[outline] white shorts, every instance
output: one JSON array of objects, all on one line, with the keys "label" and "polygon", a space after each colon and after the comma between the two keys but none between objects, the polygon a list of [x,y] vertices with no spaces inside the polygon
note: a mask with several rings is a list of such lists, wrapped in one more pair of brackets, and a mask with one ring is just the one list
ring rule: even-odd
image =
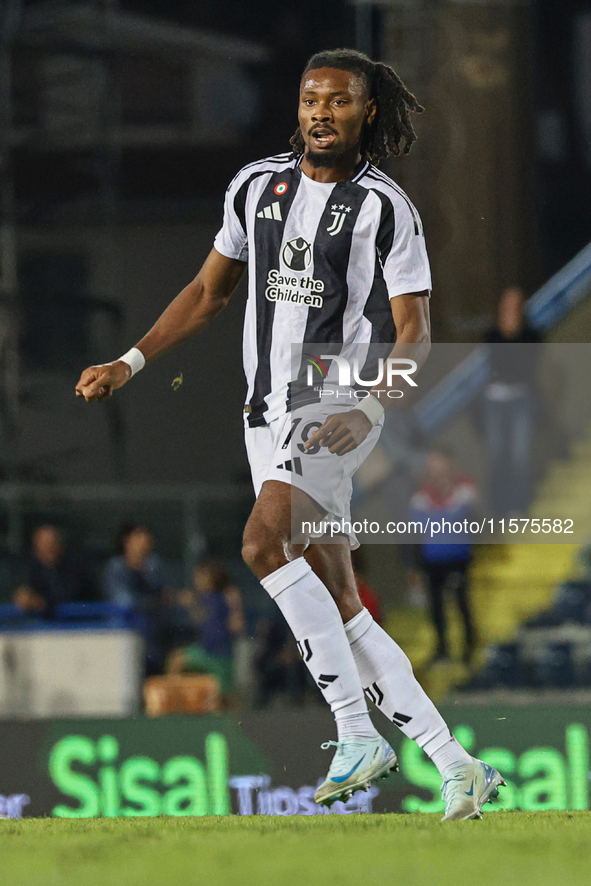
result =
[{"label": "white shorts", "polygon": [[[383,419],[370,432],[362,443],[352,451],[341,456],[331,453],[326,446],[308,451],[303,450],[303,444],[325,421],[329,415],[349,409],[319,403],[303,407],[279,417],[268,425],[245,429],[245,440],[255,494],[257,498],[265,480],[275,480],[295,486],[305,492],[326,512],[325,521],[351,522],[350,506],[352,493],[352,478],[359,467],[368,456],[376,444],[382,429]],[[351,546],[357,548],[359,543],[353,533],[348,533]]]}]

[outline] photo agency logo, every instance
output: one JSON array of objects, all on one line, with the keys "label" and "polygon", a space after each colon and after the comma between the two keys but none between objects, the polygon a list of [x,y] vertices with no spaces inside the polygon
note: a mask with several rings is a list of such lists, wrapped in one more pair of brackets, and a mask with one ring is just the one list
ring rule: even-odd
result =
[{"label": "photo agency logo", "polygon": [[[395,381],[403,380],[409,387],[418,387],[412,376],[418,371],[418,363],[411,358],[380,357],[372,365],[377,363],[376,376],[370,379],[361,376],[367,365],[367,359],[362,363],[357,356],[351,361],[342,355],[324,354],[318,356],[304,352],[303,357],[306,363],[306,385],[318,390],[321,397],[344,395],[337,390],[326,386],[326,382],[332,383],[340,389],[348,389],[351,397],[363,399],[371,394],[378,397],[385,396],[395,400],[404,397],[404,391],[394,388]],[[384,388],[375,388],[380,384],[384,384]],[[336,373],[333,368],[330,361],[335,365]]]},{"label": "photo agency logo", "polygon": [[328,370],[326,364],[318,357],[312,354],[304,353],[303,356],[308,365],[307,370],[307,386],[314,386],[315,382],[314,377],[314,369],[316,369],[319,378],[323,380],[328,376]]}]

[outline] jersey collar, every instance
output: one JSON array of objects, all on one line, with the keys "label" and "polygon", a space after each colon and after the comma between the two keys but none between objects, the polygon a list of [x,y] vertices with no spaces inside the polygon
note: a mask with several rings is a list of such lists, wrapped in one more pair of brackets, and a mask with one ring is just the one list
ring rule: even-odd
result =
[{"label": "jersey collar", "polygon": [[[366,173],[370,167],[370,162],[366,160],[362,164],[361,168],[351,179],[345,180],[350,182],[355,183],[361,179]],[[305,175],[301,169],[301,164],[303,160],[304,154],[301,154],[297,159],[295,166],[295,168],[299,168],[302,175]],[[344,185],[344,182],[339,183]],[[337,184],[336,182],[331,184]]]}]

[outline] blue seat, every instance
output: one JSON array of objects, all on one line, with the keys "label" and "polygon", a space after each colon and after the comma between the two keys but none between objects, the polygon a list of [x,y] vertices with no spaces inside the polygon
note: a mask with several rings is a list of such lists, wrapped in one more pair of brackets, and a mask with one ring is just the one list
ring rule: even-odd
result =
[{"label": "blue seat", "polygon": [[57,605],[54,614],[51,619],[35,613],[29,613],[12,604],[0,605],[0,631],[34,631],[96,629],[141,629],[141,619],[129,608],[108,602],[89,602],[87,603],[66,603]]},{"label": "blue seat", "polygon": [[549,643],[537,649],[532,668],[532,685],[539,688],[573,688],[576,684],[572,656],[572,645],[568,643]]}]

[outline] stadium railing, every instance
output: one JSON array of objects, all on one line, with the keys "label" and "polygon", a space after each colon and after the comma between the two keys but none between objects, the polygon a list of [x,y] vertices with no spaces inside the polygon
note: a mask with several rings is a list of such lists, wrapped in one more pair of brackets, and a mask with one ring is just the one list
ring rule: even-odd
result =
[{"label": "stadium railing", "polygon": [[[413,411],[420,429],[427,435],[435,434],[467,407],[489,381],[490,371],[486,346],[478,346],[465,360],[456,367],[415,404]],[[576,307],[591,295],[591,244],[590,243],[528,299],[526,306],[526,314],[531,326],[543,332],[553,327]]]},{"label": "stadium railing", "polygon": [[[241,511],[250,508],[252,489],[250,484],[178,483],[33,484],[0,482],[0,512],[4,512],[6,529],[4,541],[7,559],[26,556],[27,531],[31,524],[56,521],[61,525],[70,523],[71,536],[91,539],[94,547],[107,554],[111,549],[119,525],[126,520],[145,522],[156,533],[163,556],[170,560],[181,561],[186,581],[190,575],[192,566],[212,536],[232,532],[240,534],[242,529]],[[8,575],[3,578],[4,583],[10,579]]]},{"label": "stadium railing", "polygon": [[129,608],[106,602],[58,604],[50,618],[39,615],[32,615],[13,604],[0,604],[0,632],[22,631],[93,630],[98,628],[113,629],[140,629],[141,625],[136,614]]}]

